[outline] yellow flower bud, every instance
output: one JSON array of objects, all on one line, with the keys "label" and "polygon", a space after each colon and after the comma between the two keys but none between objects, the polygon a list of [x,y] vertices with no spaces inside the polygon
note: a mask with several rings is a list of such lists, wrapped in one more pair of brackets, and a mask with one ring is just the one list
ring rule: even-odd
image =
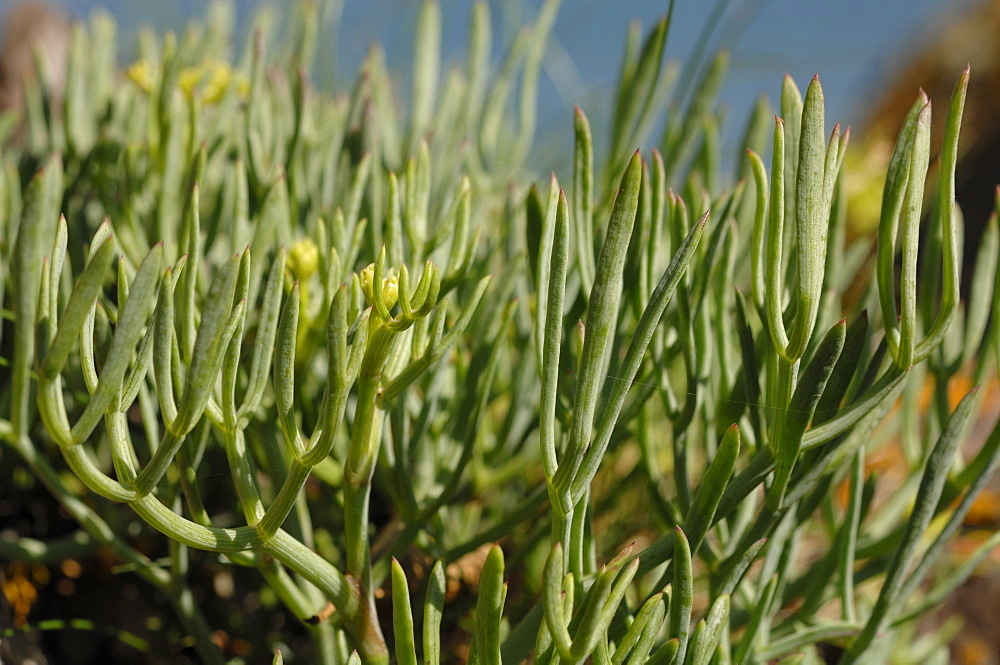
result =
[{"label": "yellow flower bud", "polygon": [[[398,277],[395,275],[390,275],[382,280],[382,297],[386,307],[391,309],[396,304],[398,297]],[[374,264],[370,264],[359,273],[360,282],[363,294],[368,304],[374,306],[373,288],[374,272]]]},{"label": "yellow flower bud", "polygon": [[395,274],[391,276],[383,279],[383,287],[382,291],[383,295],[383,299],[387,307],[391,308],[396,304],[398,297],[398,278]]},{"label": "yellow flower bud", "polygon": [[288,254],[287,263],[288,268],[294,278],[303,281],[315,273],[319,265],[319,251],[317,246],[313,240],[309,238],[303,238],[293,243]]}]

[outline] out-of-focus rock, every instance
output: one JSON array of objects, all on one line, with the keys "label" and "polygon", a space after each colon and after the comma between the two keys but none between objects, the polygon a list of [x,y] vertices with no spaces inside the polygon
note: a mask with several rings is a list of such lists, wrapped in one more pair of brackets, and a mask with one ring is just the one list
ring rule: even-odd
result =
[{"label": "out-of-focus rock", "polygon": [[957,78],[967,64],[971,65],[971,76],[963,120],[956,177],[956,196],[963,213],[966,226],[963,293],[967,293],[968,281],[983,227],[994,207],[994,189],[1000,181],[1000,90],[1000,0],[982,0],[965,12],[953,15],[942,14],[927,32],[926,37],[914,42],[914,49],[894,72],[884,78],[888,86],[874,93],[863,136],[864,144],[889,155],[900,123],[915,98],[918,88],[923,88],[933,103],[932,130],[932,150],[939,150],[950,97]]},{"label": "out-of-focus rock", "polygon": [[13,6],[5,17],[2,46],[0,46],[0,110],[11,109],[22,109],[25,103],[23,82],[35,76],[36,70],[36,60],[41,63],[47,94],[56,100],[60,99],[64,88],[70,39],[70,23],[68,17],[58,10],[39,2],[22,2]]}]

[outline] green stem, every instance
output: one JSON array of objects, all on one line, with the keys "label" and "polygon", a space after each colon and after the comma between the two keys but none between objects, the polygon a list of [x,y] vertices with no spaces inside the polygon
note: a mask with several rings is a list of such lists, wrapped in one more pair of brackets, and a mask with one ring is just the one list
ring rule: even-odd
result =
[{"label": "green stem", "polygon": [[[794,389],[794,375],[798,365],[798,360],[790,360],[779,354],[777,358],[777,378],[775,390],[775,400],[773,404],[776,415],[771,436],[771,440],[774,445],[783,447],[784,437],[783,433],[786,426],[788,409]],[[767,506],[769,510],[776,511],[782,502],[791,474],[796,451],[790,450],[776,449],[772,451],[776,460],[774,480],[767,497]]]},{"label": "green stem", "polygon": [[352,433],[351,450],[345,470],[345,535],[347,546],[347,571],[366,581],[370,575],[368,528],[368,507],[374,463],[377,456],[381,432],[381,418],[376,416],[375,405],[380,372],[365,376],[363,367],[358,390],[356,417]]},{"label": "green stem", "polygon": [[345,576],[327,561],[286,532],[279,529],[263,546],[263,550],[296,572],[322,591],[324,595],[332,600],[337,610],[345,619],[344,625],[365,665],[382,665],[388,663],[388,651],[380,628],[372,597],[366,598],[364,590],[355,576],[350,574]]},{"label": "green stem", "polygon": [[[368,522],[371,481],[381,441],[381,431],[385,413],[376,408],[379,383],[395,334],[373,319],[369,325],[374,326],[358,376],[358,392],[354,423],[344,478],[344,503],[347,576],[355,598],[356,610],[350,614],[349,625],[365,663],[387,662],[388,657],[375,609]],[[374,650],[369,654],[361,653],[361,648]]]},{"label": "green stem", "polygon": [[273,534],[284,522],[294,505],[301,489],[309,476],[312,467],[296,459],[292,461],[287,477],[281,487],[277,496],[268,508],[260,522],[259,529],[265,534]]}]

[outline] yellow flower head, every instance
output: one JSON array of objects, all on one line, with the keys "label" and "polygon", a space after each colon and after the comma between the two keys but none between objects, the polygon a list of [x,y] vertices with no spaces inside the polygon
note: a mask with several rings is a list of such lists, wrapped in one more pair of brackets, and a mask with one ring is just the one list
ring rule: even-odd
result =
[{"label": "yellow flower head", "polygon": [[198,90],[201,98],[206,104],[218,103],[228,89],[234,78],[231,68],[228,63],[217,60],[209,60],[203,63],[182,70],[178,79],[178,85],[189,98]]},{"label": "yellow flower head", "polygon": [[228,89],[233,80],[233,73],[231,68],[228,63],[221,61],[212,61],[210,64],[207,78],[204,84],[203,97],[206,103],[215,103],[219,101]]}]

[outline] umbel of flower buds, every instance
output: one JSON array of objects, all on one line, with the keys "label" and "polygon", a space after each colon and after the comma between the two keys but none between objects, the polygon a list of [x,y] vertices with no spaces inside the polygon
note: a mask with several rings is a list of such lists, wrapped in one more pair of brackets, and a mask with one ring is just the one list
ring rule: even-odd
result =
[{"label": "umbel of flower buds", "polygon": [[[396,304],[398,296],[398,277],[395,275],[390,275],[382,280],[382,297],[387,308],[391,309]],[[367,302],[370,306],[374,306],[373,287],[375,264],[371,263],[360,272],[360,282],[363,294]]]}]

